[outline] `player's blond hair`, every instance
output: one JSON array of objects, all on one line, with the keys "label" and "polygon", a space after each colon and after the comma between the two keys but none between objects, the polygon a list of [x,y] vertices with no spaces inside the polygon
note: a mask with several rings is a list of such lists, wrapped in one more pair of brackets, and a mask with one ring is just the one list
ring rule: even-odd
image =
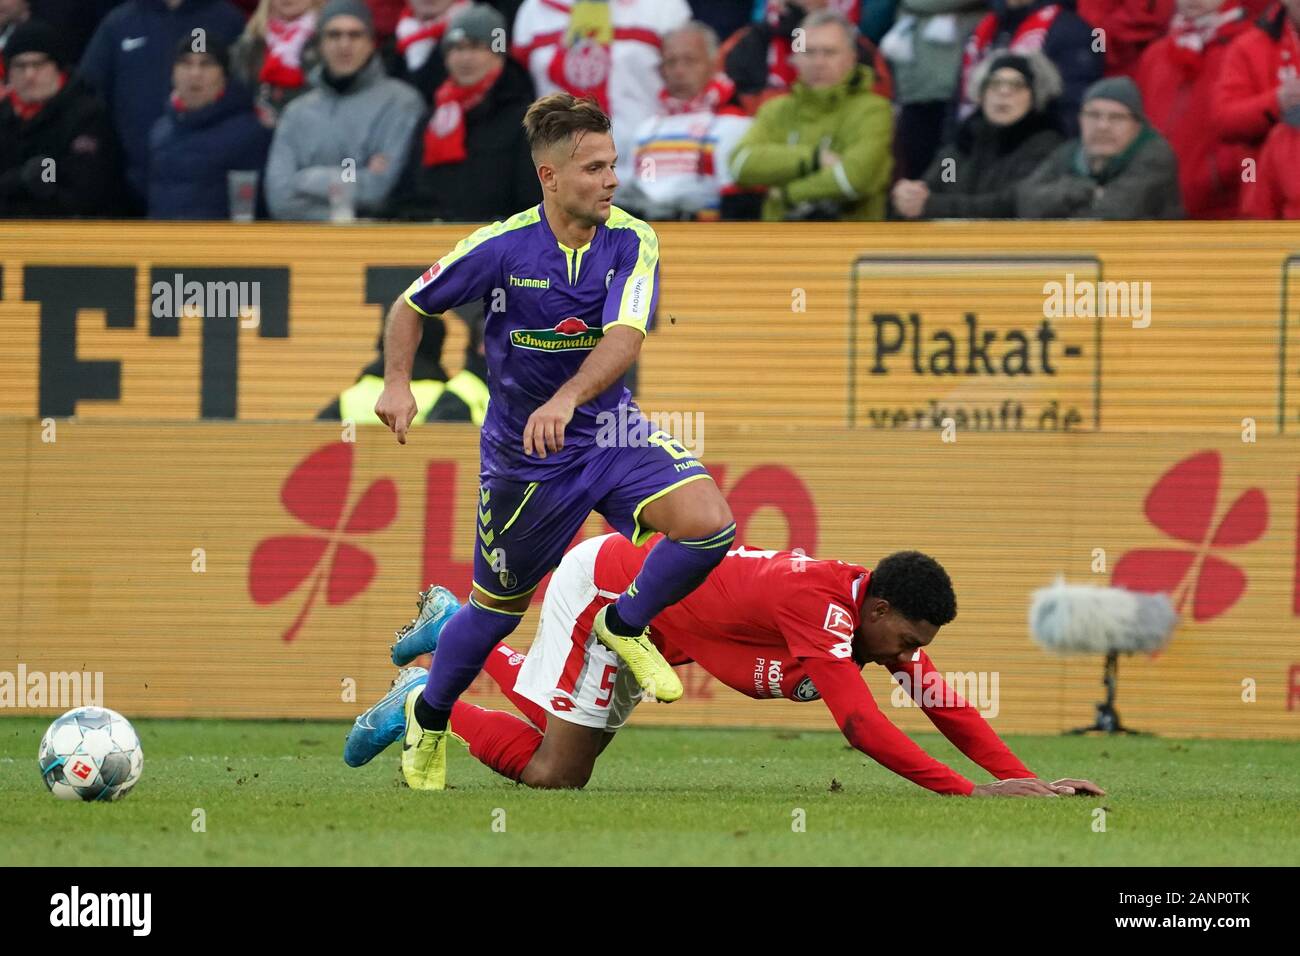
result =
[{"label": "player's blond hair", "polygon": [[576,138],[583,132],[608,133],[611,128],[610,118],[592,98],[577,98],[568,92],[558,92],[540,98],[533,102],[525,114],[523,125],[530,148],[534,156],[555,146],[574,140],[573,149],[577,146]]}]

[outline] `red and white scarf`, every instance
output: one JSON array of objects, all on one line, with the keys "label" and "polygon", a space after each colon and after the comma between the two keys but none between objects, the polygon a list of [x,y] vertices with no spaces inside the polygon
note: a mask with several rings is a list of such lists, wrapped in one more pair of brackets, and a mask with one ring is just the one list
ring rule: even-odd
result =
[{"label": "red and white scarf", "polygon": [[302,53],[315,29],[317,16],[315,10],[309,10],[297,18],[290,20],[271,18],[266,21],[266,53],[259,75],[259,82],[281,88],[299,88],[304,84],[305,78],[302,66]]},{"label": "red and white scarf", "polygon": [[678,115],[699,112],[717,113],[720,108],[731,100],[735,91],[735,86],[732,80],[723,73],[717,73],[698,95],[687,99],[676,98],[670,95],[666,87],[659,93],[661,115]]},{"label": "red and white scarf", "polygon": [[1235,0],[1231,0],[1221,8],[1201,17],[1191,18],[1176,12],[1171,22],[1169,32],[1172,42],[1172,51],[1176,62],[1187,68],[1199,67],[1205,48],[1221,34],[1239,32],[1233,26],[1240,23],[1244,29],[1245,9]]},{"label": "red and white scarf", "polygon": [[435,94],[433,111],[424,132],[422,165],[426,167],[464,161],[467,157],[465,142],[466,132],[465,115],[483,100],[500,75],[502,69],[499,65],[473,86],[462,87],[449,78],[441,84]]},{"label": "red and white scarf", "polygon": [[[1024,18],[1013,34],[1006,51],[1019,54],[1042,50],[1049,29],[1062,8],[1056,4],[1050,4],[1033,11]],[[996,14],[990,12],[978,24],[968,40],[964,51],[961,72],[963,92],[967,89],[967,81],[971,70],[993,51],[992,46],[999,32],[999,22]]]},{"label": "red and white scarf", "polygon": [[440,15],[430,20],[418,19],[409,5],[404,8],[396,27],[395,36],[397,53],[405,58],[408,71],[415,72],[422,68],[434,51],[455,16],[471,5],[469,0],[456,0]]}]

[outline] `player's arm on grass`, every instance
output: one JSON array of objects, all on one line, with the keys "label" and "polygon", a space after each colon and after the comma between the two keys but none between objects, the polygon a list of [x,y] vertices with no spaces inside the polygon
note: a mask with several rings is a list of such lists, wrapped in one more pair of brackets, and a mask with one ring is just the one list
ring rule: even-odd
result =
[{"label": "player's arm on grass", "polygon": [[418,277],[394,303],[389,312],[384,329],[385,385],[375,407],[375,413],[396,435],[399,443],[405,444],[407,432],[417,412],[417,405],[410,386],[414,358],[422,336],[424,319],[470,301],[483,298],[491,289],[497,273],[494,244],[490,240],[500,232],[489,225],[461,240],[455,248]]},{"label": "player's arm on grass", "polygon": [[658,242],[652,228],[633,219],[630,225],[619,233],[622,246],[615,270],[608,287],[602,318],[602,338],[573,376],[558,389],[553,397],[530,415],[522,435],[525,454],[545,458],[548,451],[563,449],[565,428],[577,407],[599,395],[624,376],[639,354],[658,296]]},{"label": "player's arm on grass", "polygon": [[823,626],[829,605],[838,605],[844,599],[830,590],[814,587],[798,589],[780,596],[774,609],[776,622],[791,652],[799,659],[849,744],[894,772],[934,792],[947,795],[1000,794],[1015,791],[1016,795],[1055,795],[1053,790],[1041,781],[1020,779],[979,786],[929,755],[897,727],[879,709],[852,657],[852,640]]},{"label": "player's arm on grass", "polygon": [[894,772],[936,793],[969,796],[975,788],[974,783],[930,756],[882,714],[852,660],[833,661],[817,658],[804,658],[801,662],[833,716],[838,727],[852,746]]},{"label": "player's arm on grass", "polygon": [[821,658],[802,659],[805,668],[850,744],[882,765],[917,784],[940,794],[971,796],[1052,796],[1075,792],[1073,784],[1083,784],[1087,781],[1059,781],[1051,785],[1035,778],[1014,778],[977,785],[929,755],[881,713],[853,661],[831,661]]},{"label": "player's arm on grass", "polygon": [[[1031,779],[1037,777],[1010,750],[976,708],[951,689],[924,650],[918,650],[916,659],[907,665],[891,666],[890,670],[904,687],[910,686],[910,694],[937,729],[966,756],[1000,780]],[[1064,778],[1051,783],[1059,792],[1104,795],[1104,790],[1087,780]]]},{"label": "player's arm on grass", "polygon": [[998,779],[1029,778],[1036,776],[1010,750],[976,708],[951,689],[924,650],[918,650],[914,661],[888,668],[938,730],[966,756]]}]

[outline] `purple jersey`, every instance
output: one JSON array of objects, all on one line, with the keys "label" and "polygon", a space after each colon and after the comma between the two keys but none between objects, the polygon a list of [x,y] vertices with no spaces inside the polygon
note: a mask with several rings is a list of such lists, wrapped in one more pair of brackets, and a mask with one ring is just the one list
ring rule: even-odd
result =
[{"label": "purple jersey", "polygon": [[650,226],[615,206],[588,244],[576,250],[562,245],[551,230],[540,205],[473,232],[423,274],[405,291],[404,300],[423,315],[433,315],[470,301],[484,300],[484,338],[490,400],[481,435],[481,469],[482,475],[541,481],[571,466],[596,444],[597,433],[612,420],[601,413],[619,414],[619,406],[628,406],[623,421],[634,422],[640,415],[621,379],[576,410],[564,433],[564,449],[543,459],[523,453],[523,431],[530,415],[571,378],[610,325],[627,325],[645,333],[657,302],[658,240]]}]

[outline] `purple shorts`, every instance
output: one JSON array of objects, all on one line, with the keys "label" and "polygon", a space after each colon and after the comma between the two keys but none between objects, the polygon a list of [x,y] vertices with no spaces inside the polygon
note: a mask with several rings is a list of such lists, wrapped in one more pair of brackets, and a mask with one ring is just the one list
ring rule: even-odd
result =
[{"label": "purple shorts", "polygon": [[621,534],[639,546],[655,532],[640,524],[640,512],[647,504],[679,486],[695,480],[712,479],[702,463],[667,433],[657,432],[643,446],[595,446],[560,475],[541,481],[514,481],[500,477],[480,476],[479,502],[474,561],[474,589],[497,599],[508,599],[528,595],[556,567],[592,511],[598,512]]}]

